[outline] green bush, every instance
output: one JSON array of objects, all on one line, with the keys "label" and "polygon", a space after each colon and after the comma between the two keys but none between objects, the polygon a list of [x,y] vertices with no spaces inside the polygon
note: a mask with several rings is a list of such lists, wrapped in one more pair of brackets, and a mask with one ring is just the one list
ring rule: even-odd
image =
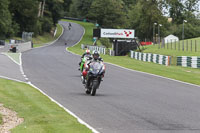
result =
[{"label": "green bush", "polygon": [[45,17],[41,19],[42,27],[42,31],[44,32],[48,32],[48,34],[51,30],[53,26],[53,22],[51,18],[50,18]]},{"label": "green bush", "polygon": [[112,43],[109,42],[111,41],[107,38],[101,38],[100,40],[101,44],[105,46],[107,48],[111,48],[112,47]]}]

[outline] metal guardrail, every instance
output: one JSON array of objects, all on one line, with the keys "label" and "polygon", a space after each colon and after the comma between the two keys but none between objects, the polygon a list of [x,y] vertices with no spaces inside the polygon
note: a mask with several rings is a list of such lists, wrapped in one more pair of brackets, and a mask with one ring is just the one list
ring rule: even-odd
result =
[{"label": "metal guardrail", "polygon": [[87,49],[86,48],[92,51],[96,50],[97,51],[101,54],[104,54],[105,56],[106,52],[106,48],[104,47],[94,46],[81,44],[81,48],[83,49]]},{"label": "metal guardrail", "polygon": [[26,41],[20,40],[18,40],[10,39],[9,42],[11,44],[24,43]]},{"label": "metal guardrail", "polygon": [[114,51],[110,49],[109,50],[109,54],[110,56],[114,56]]}]

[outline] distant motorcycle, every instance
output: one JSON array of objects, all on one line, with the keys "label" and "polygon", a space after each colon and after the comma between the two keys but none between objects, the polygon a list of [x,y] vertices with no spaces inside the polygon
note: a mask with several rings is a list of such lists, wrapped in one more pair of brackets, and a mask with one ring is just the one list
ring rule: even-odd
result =
[{"label": "distant motorcycle", "polygon": [[92,94],[90,95],[94,96],[96,95],[96,91],[99,87],[103,77],[104,77],[105,69],[105,65],[101,62],[95,61],[90,63],[90,67],[87,73],[85,74],[87,74],[85,80],[86,94]]},{"label": "distant motorcycle", "polygon": [[69,31],[72,27],[71,23],[69,23],[68,27]]}]

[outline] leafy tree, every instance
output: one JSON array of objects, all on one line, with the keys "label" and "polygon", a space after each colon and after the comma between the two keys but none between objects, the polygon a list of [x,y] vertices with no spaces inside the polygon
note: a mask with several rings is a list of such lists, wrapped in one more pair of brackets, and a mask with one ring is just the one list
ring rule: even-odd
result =
[{"label": "leafy tree", "polygon": [[53,21],[51,17],[48,17],[44,16],[44,17],[40,19],[40,23],[39,24],[40,26],[38,27],[41,27],[40,32],[40,34],[43,34],[45,32],[51,32],[51,30],[53,26]]},{"label": "leafy tree", "polygon": [[199,4],[198,4],[200,1],[200,0],[187,0],[183,3],[185,4],[185,8],[186,10],[191,12],[198,11],[199,7]]},{"label": "leafy tree", "polygon": [[100,40],[101,44],[105,46],[107,48],[111,48],[112,46],[112,44],[108,38],[100,38]]},{"label": "leafy tree", "polygon": [[137,0],[122,0],[124,4],[123,3],[124,8],[124,12],[127,14],[129,9],[131,9],[129,8],[137,3]]},{"label": "leafy tree", "polygon": [[56,0],[47,0],[46,4],[47,3],[46,7],[48,8],[46,8],[48,12],[49,11],[51,13],[52,21],[53,19],[53,24],[56,25],[57,24],[59,19],[63,16],[63,8],[62,4],[64,4],[60,1]]},{"label": "leafy tree", "polygon": [[94,0],[90,8],[90,10],[88,16],[89,18],[93,20],[97,20],[97,21],[100,25],[100,26],[104,27],[115,28],[125,27],[126,25],[126,16],[124,11],[123,13],[123,1],[121,0]]},{"label": "leafy tree", "polygon": [[137,2],[137,0],[123,0],[123,1],[127,7],[128,6],[138,3]]},{"label": "leafy tree", "polygon": [[17,25],[13,23],[12,22],[12,18],[10,13],[8,9],[9,3],[9,1],[5,0],[0,0],[0,39],[4,39],[7,36],[13,35],[15,33],[14,30],[15,28],[17,31]]},{"label": "leafy tree", "polygon": [[[39,34],[41,34],[45,32],[50,32],[53,26],[55,26],[58,21],[62,16],[63,10],[63,5],[62,7],[63,1],[61,0],[10,0],[10,2],[9,9],[12,15],[13,22],[17,23],[19,26],[19,36],[23,31],[30,32],[34,32],[34,34],[35,36]],[[44,9],[44,15],[38,15],[39,11],[40,7],[39,9],[40,2],[42,2],[45,8]],[[18,26],[13,26],[16,27]]]},{"label": "leafy tree", "polygon": [[73,1],[73,2],[70,6],[70,10],[69,14],[71,17],[78,18],[78,17],[80,18],[82,17],[77,15],[80,14],[78,12],[76,3],[75,5],[76,2],[77,1]]},{"label": "leafy tree", "polygon": [[182,0],[170,0],[169,2],[168,0],[169,8],[169,12],[170,16],[173,20],[173,23],[182,24],[182,23],[184,19],[184,6]]},{"label": "leafy tree", "polygon": [[63,6],[64,10],[65,11],[69,12],[70,6],[72,4],[72,0],[64,0]]},{"label": "leafy tree", "polygon": [[72,0],[64,0],[63,6],[64,14],[65,16],[69,16],[70,8],[71,3],[72,5]]},{"label": "leafy tree", "polygon": [[37,22],[38,20],[38,1],[32,0],[10,0],[10,10],[13,16],[13,20],[17,23],[19,24],[20,28],[20,32],[22,33],[24,31],[30,32],[34,32],[36,35],[38,32]]},{"label": "leafy tree", "polygon": [[72,16],[81,18],[85,18],[88,13],[88,12],[93,1],[94,0],[73,0],[72,4],[70,8],[70,12]]},{"label": "leafy tree", "polygon": [[162,14],[161,10],[159,10],[157,1],[151,0],[153,1],[141,0],[137,2],[137,4],[132,6],[129,12],[128,17],[130,19],[128,19],[130,27],[131,28],[136,30],[136,36],[140,38],[144,38],[151,39],[153,38],[152,32],[153,34],[153,24],[155,23],[164,25],[162,27],[161,34],[164,35],[166,29],[163,27],[167,26],[167,20]]}]

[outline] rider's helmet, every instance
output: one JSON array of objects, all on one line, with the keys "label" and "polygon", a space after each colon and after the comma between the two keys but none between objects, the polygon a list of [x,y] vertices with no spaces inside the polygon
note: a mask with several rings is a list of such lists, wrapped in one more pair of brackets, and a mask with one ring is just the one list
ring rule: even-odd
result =
[{"label": "rider's helmet", "polygon": [[93,59],[96,60],[99,58],[99,54],[98,51],[93,51]]},{"label": "rider's helmet", "polygon": [[90,54],[90,50],[88,48],[85,52],[86,54]]}]

